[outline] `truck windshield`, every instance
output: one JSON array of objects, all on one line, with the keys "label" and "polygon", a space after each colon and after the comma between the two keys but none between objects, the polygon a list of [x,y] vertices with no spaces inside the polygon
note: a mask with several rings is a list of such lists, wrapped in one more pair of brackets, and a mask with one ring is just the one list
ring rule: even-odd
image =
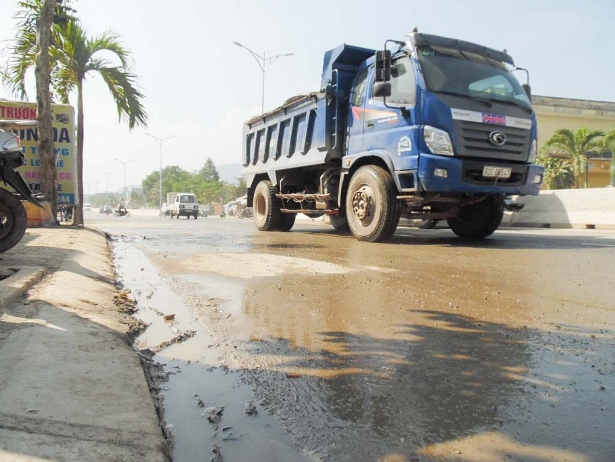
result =
[{"label": "truck windshield", "polygon": [[527,95],[515,77],[508,69],[504,63],[475,53],[442,47],[420,47],[418,51],[419,60],[427,88],[431,91],[479,98],[483,100],[487,99],[491,101],[519,105],[531,110],[531,104]]},{"label": "truck windshield", "polygon": [[183,203],[192,203],[196,202],[196,200],[195,196],[189,196],[183,195],[185,196],[180,196],[180,202]]}]

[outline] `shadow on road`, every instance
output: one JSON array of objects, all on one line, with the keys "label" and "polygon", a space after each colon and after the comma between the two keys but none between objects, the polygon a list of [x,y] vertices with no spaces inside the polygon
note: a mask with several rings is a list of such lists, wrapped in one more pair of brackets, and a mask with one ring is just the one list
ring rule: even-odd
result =
[{"label": "shadow on road", "polygon": [[[317,335],[325,346],[319,351],[297,348],[284,338],[268,338],[245,345],[253,354],[275,358],[272,363],[278,365],[266,371],[243,371],[261,402],[290,427],[291,433],[302,438],[300,444],[326,460],[347,461],[402,460],[458,460],[457,451],[444,456],[438,447],[492,432],[503,434],[513,447],[503,448],[483,444],[478,451],[497,457],[528,457],[535,461],[550,460],[552,454],[562,454],[572,460],[584,460],[585,436],[600,441],[594,449],[598,460],[603,460],[609,449],[604,447],[615,427],[605,415],[596,421],[593,417],[575,414],[565,403],[572,391],[570,382],[581,388],[600,376],[578,353],[599,343],[608,350],[608,339],[597,340],[584,332],[565,328],[555,334],[528,328],[515,328],[495,322],[478,321],[470,317],[436,311],[415,311],[417,323],[396,325],[386,338],[335,331],[324,331]],[[539,378],[529,372],[535,364],[550,356],[551,335],[557,335],[557,344],[570,347],[569,351],[559,347],[560,355],[553,361],[568,361],[567,366],[550,368]],[[484,460],[465,449],[463,460]],[[557,419],[571,419],[571,427],[557,423]],[[605,425],[598,435],[594,432],[597,424]],[[535,344],[543,345],[544,353],[536,352]],[[562,428],[571,434],[571,440],[562,435]],[[536,416],[528,427],[528,413]],[[583,431],[592,425],[594,430]]]}]

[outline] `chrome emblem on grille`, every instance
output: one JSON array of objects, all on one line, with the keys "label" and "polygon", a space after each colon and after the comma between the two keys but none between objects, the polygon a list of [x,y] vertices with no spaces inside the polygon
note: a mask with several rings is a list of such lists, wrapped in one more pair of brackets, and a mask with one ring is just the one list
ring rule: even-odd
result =
[{"label": "chrome emblem on grille", "polygon": [[489,139],[490,143],[496,146],[501,146],[505,144],[507,139],[505,134],[499,131],[494,131],[489,134]]}]

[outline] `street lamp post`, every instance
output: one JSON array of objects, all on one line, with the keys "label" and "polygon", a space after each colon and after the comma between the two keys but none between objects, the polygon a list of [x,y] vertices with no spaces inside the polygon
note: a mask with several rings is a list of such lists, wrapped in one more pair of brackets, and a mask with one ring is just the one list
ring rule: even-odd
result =
[{"label": "street lamp post", "polygon": [[108,193],[109,189],[108,183],[109,175],[113,172],[107,172],[101,171],[106,177],[106,186],[105,193]]},{"label": "street lamp post", "polygon": [[159,214],[162,213],[162,162],[163,144],[166,140],[177,137],[176,135],[172,135],[164,138],[155,136],[146,132],[146,135],[151,137],[159,144],[160,152],[160,158],[159,181]]},{"label": "street lamp post", "polygon": [[115,160],[121,163],[124,167],[124,188],[125,202],[127,203],[129,202],[127,184],[127,165],[133,162],[137,162],[134,160],[127,161],[123,161],[121,160],[116,158]]},{"label": "street lamp post", "polygon": [[281,57],[290,56],[294,53],[281,54],[273,56],[267,58],[264,51],[262,56],[245,46],[236,41],[233,43],[238,46],[247,50],[254,58],[257,62],[262,72],[262,98],[261,113],[264,113],[264,107],[265,85],[265,73],[269,66],[276,60]]}]

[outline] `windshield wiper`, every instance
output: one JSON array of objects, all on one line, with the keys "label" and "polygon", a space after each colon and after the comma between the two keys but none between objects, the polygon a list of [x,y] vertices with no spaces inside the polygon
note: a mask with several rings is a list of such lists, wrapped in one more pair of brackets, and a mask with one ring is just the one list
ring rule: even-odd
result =
[{"label": "windshield wiper", "polygon": [[477,97],[462,93],[455,92],[442,90],[430,90],[435,93],[436,93],[449,95],[461,97],[477,101],[489,107],[493,106],[492,100],[484,98]]},{"label": "windshield wiper", "polygon": [[493,99],[489,98],[489,100],[495,102],[518,107],[525,110],[528,114],[530,114],[534,111],[532,109],[522,103],[511,100],[507,100]]}]

